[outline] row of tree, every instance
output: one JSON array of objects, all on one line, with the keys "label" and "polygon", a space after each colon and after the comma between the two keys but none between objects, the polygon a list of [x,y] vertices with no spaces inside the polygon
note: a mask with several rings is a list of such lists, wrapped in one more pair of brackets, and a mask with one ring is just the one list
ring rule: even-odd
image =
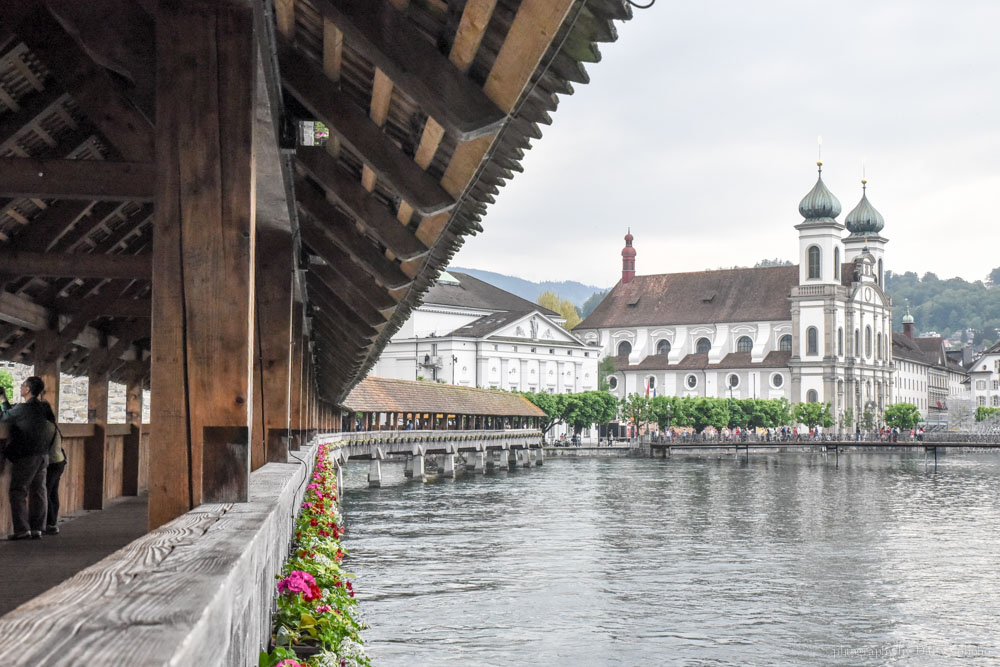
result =
[{"label": "row of tree", "polygon": [[[599,390],[572,394],[554,394],[542,392],[518,392],[545,412],[542,427],[544,433],[560,423],[570,426],[575,435],[594,424],[603,425],[620,419],[634,426],[656,424],[663,430],[670,428],[692,428],[699,433],[708,427],[753,429],[760,428],[776,428],[793,424],[804,424],[810,428],[819,427],[829,428],[835,425],[830,403],[801,403],[793,405],[786,399],[736,399],[701,397],[658,396],[650,398],[637,393],[618,399],[607,391]],[[920,423],[920,412],[914,404],[900,403],[888,407],[884,414],[884,425],[907,430]],[[854,416],[848,413],[841,416],[841,428],[851,429]],[[867,429],[875,428],[874,415],[866,413],[863,423]]]}]

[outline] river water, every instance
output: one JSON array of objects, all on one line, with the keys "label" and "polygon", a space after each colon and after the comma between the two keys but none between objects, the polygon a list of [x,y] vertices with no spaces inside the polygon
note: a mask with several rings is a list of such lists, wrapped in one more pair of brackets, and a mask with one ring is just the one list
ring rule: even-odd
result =
[{"label": "river water", "polygon": [[1000,455],[943,455],[936,470],[918,455],[832,454],[774,454],[739,457],[651,459],[547,459],[543,467],[419,484],[404,479],[402,464],[383,465],[383,489],[366,489],[367,466],[348,465],[343,496],[350,570],[355,574],[374,665],[416,665],[901,664],[1000,664]]}]

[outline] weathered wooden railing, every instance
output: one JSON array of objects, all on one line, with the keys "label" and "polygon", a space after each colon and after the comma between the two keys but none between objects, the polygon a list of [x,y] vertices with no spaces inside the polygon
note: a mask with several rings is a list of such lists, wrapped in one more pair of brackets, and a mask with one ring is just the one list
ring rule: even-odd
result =
[{"label": "weathered wooden railing", "polygon": [[[60,513],[65,515],[81,509],[101,509],[106,501],[122,496],[135,496],[146,488],[148,463],[147,459],[148,425],[144,425],[142,433],[136,427],[126,424],[109,424],[102,433],[92,424],[63,423],[59,425],[67,458],[67,465],[60,482]],[[8,493],[10,478],[10,462],[4,462],[0,476],[0,535],[7,535],[12,530]],[[7,425],[0,423],[0,441],[8,437]]]},{"label": "weathered wooden railing", "polygon": [[284,561],[294,530],[294,521],[312,468],[318,439],[294,454],[305,463],[269,463],[250,474],[248,503],[203,505],[155,530],[0,619],[0,664],[90,665],[254,665],[269,641],[271,608],[275,587],[275,577]]}]

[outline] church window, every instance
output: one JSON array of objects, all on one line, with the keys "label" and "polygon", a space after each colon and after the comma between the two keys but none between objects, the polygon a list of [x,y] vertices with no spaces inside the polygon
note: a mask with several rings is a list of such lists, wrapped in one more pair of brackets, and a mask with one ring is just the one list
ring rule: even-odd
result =
[{"label": "church window", "polygon": [[818,394],[816,390],[811,389],[807,393],[807,399],[806,399],[808,403],[818,403]]},{"label": "church window", "polygon": [[736,374],[730,374],[728,377],[728,386],[732,388],[738,387],[740,383],[740,377]]},{"label": "church window", "polygon": [[779,340],[779,351],[792,351],[792,336],[787,334],[782,336]]},{"label": "church window", "polygon": [[882,335],[880,331],[876,336],[876,347],[878,359],[882,360],[882,352],[883,348],[882,343]]},{"label": "church window", "polygon": [[656,386],[656,380],[655,376],[649,376],[647,379],[647,384],[650,391],[654,390]]},{"label": "church window", "polygon": [[657,342],[656,353],[658,355],[665,356],[669,354],[671,348],[670,344],[668,340],[661,340]]},{"label": "church window", "polygon": [[839,281],[841,277],[841,271],[840,252],[839,247],[834,247],[834,278]]},{"label": "church window", "polygon": [[779,373],[776,373],[771,376],[771,383],[773,387],[778,388],[782,387],[784,380],[783,376]]},{"label": "church window", "polygon": [[807,330],[807,355],[818,355],[818,331],[816,327],[809,327]]},{"label": "church window", "polygon": [[860,331],[856,328],[855,332],[854,341],[854,356],[860,357]]},{"label": "church window", "polygon": [[630,355],[632,350],[632,345],[627,341],[623,341],[618,345],[617,352],[617,356],[622,357],[626,357]]},{"label": "church window", "polygon": [[737,352],[744,353],[748,353],[752,351],[753,343],[752,339],[747,336],[741,336],[737,341]]},{"label": "church window", "polygon": [[810,246],[807,252],[808,258],[808,279],[820,278],[820,247],[813,245],[815,246]]},{"label": "church window", "polygon": [[838,330],[838,356],[843,356],[844,352],[844,332],[841,326]]},{"label": "church window", "polygon": [[692,389],[696,387],[698,383],[697,377],[693,374],[689,374],[686,378],[686,383],[688,387]]},{"label": "church window", "polygon": [[865,357],[869,359],[872,355],[872,330],[870,325],[866,326],[865,335]]},{"label": "church window", "polygon": [[617,389],[618,385],[618,380],[615,376],[610,376],[608,379],[608,386],[613,390]]},{"label": "church window", "polygon": [[708,338],[699,338],[696,344],[696,352],[699,354],[708,354],[711,349],[711,343]]},{"label": "church window", "polygon": [[883,260],[880,258],[878,261],[878,273],[877,280],[880,287],[883,286]]}]

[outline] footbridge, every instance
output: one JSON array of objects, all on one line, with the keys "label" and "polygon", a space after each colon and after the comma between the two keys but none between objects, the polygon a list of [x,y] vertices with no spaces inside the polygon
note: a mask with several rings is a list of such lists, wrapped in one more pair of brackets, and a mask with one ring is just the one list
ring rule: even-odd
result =
[{"label": "footbridge", "polygon": [[541,466],[544,461],[541,430],[530,429],[466,430],[381,431],[322,434],[319,439],[336,444],[335,457],[338,464],[338,476],[342,474],[343,464],[350,460],[369,461],[368,483],[372,487],[380,487],[382,482],[381,465],[386,459],[406,460],[406,477],[421,481],[434,477],[454,477],[463,472],[481,474],[494,469],[511,470],[521,467]]}]

